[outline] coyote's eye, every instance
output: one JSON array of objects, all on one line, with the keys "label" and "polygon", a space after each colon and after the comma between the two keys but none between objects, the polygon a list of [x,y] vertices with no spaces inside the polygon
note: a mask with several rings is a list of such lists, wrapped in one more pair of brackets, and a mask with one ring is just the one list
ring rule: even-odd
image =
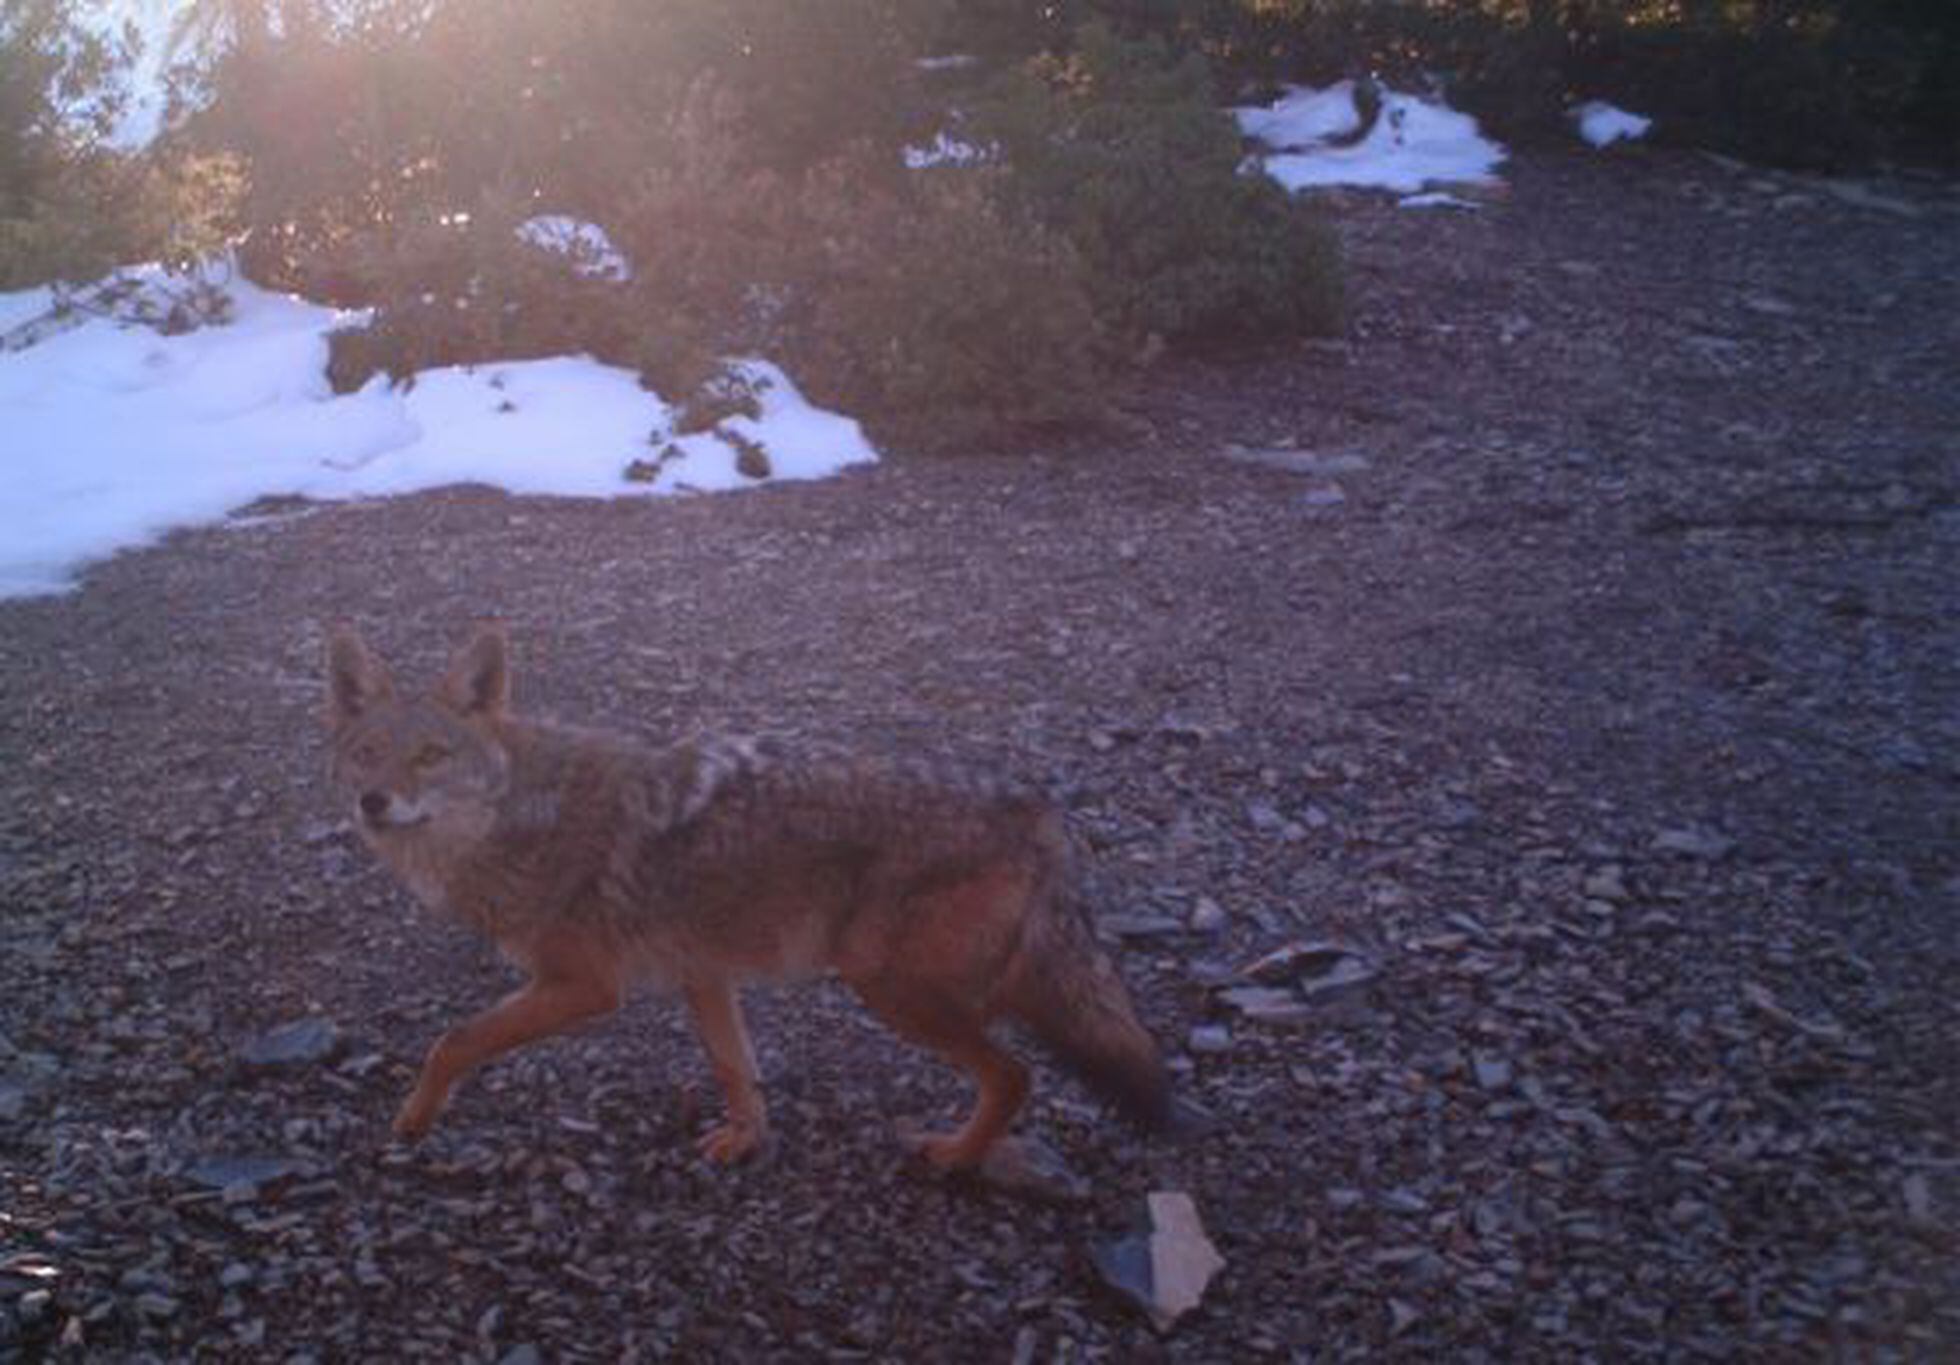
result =
[{"label": "coyote's eye", "polygon": [[441,764],[451,757],[451,750],[442,744],[433,742],[421,745],[415,752],[412,758],[412,765],[419,769],[429,769]]}]

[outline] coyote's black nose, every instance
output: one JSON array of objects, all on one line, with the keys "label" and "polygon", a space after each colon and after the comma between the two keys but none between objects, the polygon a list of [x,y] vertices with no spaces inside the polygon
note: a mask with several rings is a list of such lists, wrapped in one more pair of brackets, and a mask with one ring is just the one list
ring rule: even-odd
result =
[{"label": "coyote's black nose", "polygon": [[378,823],[387,813],[389,806],[389,797],[383,792],[369,791],[362,794],[359,799],[359,808],[363,817],[371,823]]}]

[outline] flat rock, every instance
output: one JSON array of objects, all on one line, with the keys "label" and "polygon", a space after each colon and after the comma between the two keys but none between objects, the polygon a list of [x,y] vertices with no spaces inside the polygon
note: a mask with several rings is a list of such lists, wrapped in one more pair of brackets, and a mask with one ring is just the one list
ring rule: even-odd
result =
[{"label": "flat rock", "polygon": [[1923,1172],[1915,1171],[1907,1174],[1901,1182],[1901,1195],[1909,1221],[1916,1226],[1930,1229],[1937,1221],[1930,1182]]},{"label": "flat rock", "polygon": [[1289,988],[1257,986],[1240,986],[1220,991],[1217,997],[1219,1001],[1245,1018],[1258,1022],[1276,1024],[1296,1023],[1316,1016],[1314,1008],[1295,991]]},{"label": "flat rock", "polygon": [[1610,864],[1598,868],[1585,879],[1582,889],[1587,898],[1617,904],[1624,903],[1630,899],[1630,893],[1625,882],[1623,869],[1617,865]]},{"label": "flat rock", "polygon": [[1118,913],[1100,916],[1098,922],[1101,928],[1119,938],[1133,939],[1171,936],[1187,932],[1185,923],[1174,917],[1162,915]]},{"label": "flat rock", "polygon": [[1190,1195],[1177,1191],[1156,1191],[1146,1197],[1150,1228],[1145,1234],[1103,1243],[1091,1249],[1092,1259],[1105,1282],[1145,1312],[1158,1332],[1169,1333],[1179,1320],[1199,1304],[1208,1285],[1226,1262],[1206,1233]]},{"label": "flat rock", "polygon": [[1193,933],[1208,934],[1217,933],[1225,928],[1229,921],[1228,915],[1216,901],[1208,897],[1200,897],[1192,910],[1188,923],[1189,928]]},{"label": "flat rock", "polygon": [[211,1189],[226,1190],[240,1187],[264,1185],[307,1173],[311,1169],[307,1163],[293,1158],[268,1155],[220,1155],[201,1158],[185,1168],[184,1175],[188,1180]]},{"label": "flat rock", "polygon": [[1314,976],[1302,979],[1297,988],[1312,1002],[1324,1003],[1371,984],[1378,974],[1373,965],[1358,956],[1350,956],[1337,961],[1326,971]]},{"label": "flat rock", "polygon": [[1768,988],[1755,981],[1743,981],[1742,994],[1744,1000],[1757,1015],[1780,1027],[1803,1035],[1821,1043],[1834,1044],[1844,1041],[1844,1030],[1833,1022],[1807,1019],[1782,1005]]},{"label": "flat rock", "polygon": [[1371,467],[1371,461],[1364,455],[1350,451],[1324,452],[1286,447],[1253,447],[1238,443],[1228,443],[1223,450],[1224,457],[1236,462],[1256,465],[1308,476],[1319,477],[1365,471]]},{"label": "flat rock", "polygon": [[1679,828],[1661,831],[1653,841],[1653,848],[1658,851],[1711,861],[1723,857],[1733,849],[1734,841],[1720,834],[1700,829]]},{"label": "flat rock", "polygon": [[1399,1299],[1390,1299],[1388,1305],[1390,1317],[1389,1332],[1391,1339],[1398,1338],[1404,1334],[1419,1320],[1420,1314],[1417,1309]]},{"label": "flat rock", "polygon": [[1242,979],[1268,986],[1301,981],[1305,978],[1325,976],[1338,970],[1343,962],[1359,959],[1354,949],[1339,943],[1315,941],[1294,941],[1268,952],[1241,967],[1238,974]]},{"label": "flat rock", "polygon": [[301,1066],[326,1060],[340,1048],[341,1040],[337,1027],[325,1016],[310,1016],[276,1027],[247,1042],[240,1052],[241,1059],[250,1065],[266,1067]]},{"label": "flat rock", "polygon": [[1874,210],[1905,218],[1917,218],[1921,216],[1921,209],[1913,202],[1874,190],[1868,184],[1853,180],[1829,179],[1819,182],[1819,188],[1842,203],[1855,207]]},{"label": "flat rock", "polygon": [[1205,1024],[1192,1028],[1187,1036],[1186,1043],[1187,1050],[1196,1054],[1219,1054],[1230,1050],[1232,1039],[1230,1030],[1223,1025]]},{"label": "flat rock", "polygon": [[1480,1088],[1489,1091],[1496,1091],[1509,1087],[1513,1074],[1511,1063],[1501,1055],[1481,1050],[1473,1053],[1472,1060],[1473,1073]]}]

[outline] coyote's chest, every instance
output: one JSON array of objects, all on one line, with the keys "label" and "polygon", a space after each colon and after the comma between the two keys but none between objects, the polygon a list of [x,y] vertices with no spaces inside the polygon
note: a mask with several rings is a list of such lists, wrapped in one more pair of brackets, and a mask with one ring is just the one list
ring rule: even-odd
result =
[{"label": "coyote's chest", "polygon": [[453,889],[462,865],[461,850],[446,847],[447,842],[416,834],[410,837],[370,838],[365,840],[383,863],[425,908],[446,915],[457,913]]},{"label": "coyote's chest", "polygon": [[492,822],[486,817],[466,823],[451,822],[419,828],[400,836],[367,840],[381,859],[424,907],[446,917],[462,920],[494,934],[497,922],[509,916],[505,901],[512,901],[509,871],[498,866],[502,861],[499,844],[490,837]]}]

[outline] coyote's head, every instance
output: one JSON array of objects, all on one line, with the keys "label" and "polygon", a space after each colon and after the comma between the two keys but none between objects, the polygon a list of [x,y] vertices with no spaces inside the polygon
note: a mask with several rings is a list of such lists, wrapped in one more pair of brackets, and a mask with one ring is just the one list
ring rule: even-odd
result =
[{"label": "coyote's head", "polygon": [[334,628],[328,646],[333,779],[353,796],[357,824],[366,838],[384,843],[416,833],[460,833],[484,828],[507,784],[509,760],[497,731],[507,703],[508,680],[503,633],[495,626],[482,626],[456,657],[444,679],[426,697],[400,697],[388,670],[349,626]]}]

